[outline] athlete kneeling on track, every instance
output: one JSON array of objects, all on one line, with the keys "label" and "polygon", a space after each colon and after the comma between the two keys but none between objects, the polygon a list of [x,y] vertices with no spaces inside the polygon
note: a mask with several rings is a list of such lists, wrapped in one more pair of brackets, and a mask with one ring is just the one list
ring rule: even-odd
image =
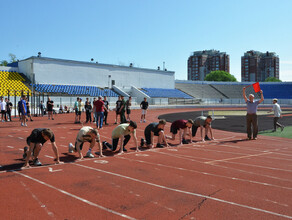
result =
[{"label": "athlete kneeling on track", "polygon": [[25,147],[23,157],[25,160],[24,168],[28,168],[30,167],[29,162],[30,157],[32,156],[33,158],[33,164],[36,166],[40,166],[42,165],[38,158],[39,153],[45,142],[49,140],[51,141],[52,146],[56,159],[55,159],[57,164],[59,164],[60,163],[58,150],[57,146],[55,142],[55,138],[54,134],[52,130],[48,128],[35,128],[31,133],[29,137],[27,137],[27,143],[29,147]]},{"label": "athlete kneeling on track", "polygon": [[137,126],[136,122],[132,121],[128,122],[130,123],[124,123],[117,126],[112,132],[112,145],[105,141],[103,143],[104,148],[113,151],[114,151],[118,148],[117,147],[120,139],[120,147],[119,154],[122,154],[127,151],[125,148],[126,144],[127,144],[131,137],[132,134],[134,141],[134,142],[136,146],[136,152],[138,152],[139,151],[136,134],[136,130]]},{"label": "athlete kneeling on track", "polygon": [[170,132],[172,133],[172,137],[168,137],[170,136],[166,137],[171,140],[175,140],[175,137],[178,131],[179,131],[179,145],[186,144],[188,144],[188,142],[186,139],[186,137],[187,133],[188,133],[190,137],[190,141],[192,142],[192,136],[191,129],[193,124],[194,124],[193,120],[189,119],[190,120],[178,120],[174,121],[171,125]]},{"label": "athlete kneeling on track", "polygon": [[[206,116],[198,116],[194,121],[194,125],[192,127],[192,136],[195,137],[197,130],[200,126],[201,134],[201,138],[202,142],[207,141],[214,140],[212,129],[211,127],[212,117],[210,116],[204,117]],[[208,131],[210,132],[211,138],[211,140],[208,136]],[[205,136],[204,133],[204,129],[205,131]]]},{"label": "athlete kneeling on track", "polygon": [[[160,123],[153,122],[155,123],[151,123],[145,128],[144,133],[147,147],[152,148],[154,147],[154,136],[158,136],[158,139],[156,147],[161,148],[165,147],[163,146],[169,147],[168,143],[167,143],[164,131],[164,129],[166,122],[164,119],[162,119],[158,122]],[[141,139],[141,148],[144,144],[144,139]]]},{"label": "athlete kneeling on track", "polygon": [[104,157],[100,140],[100,136],[98,132],[98,130],[88,126],[83,126],[79,131],[76,138],[75,146],[75,148],[71,142],[69,145],[69,153],[78,152],[79,156],[79,159],[83,159],[83,156],[81,151],[83,147],[84,142],[89,142],[90,144],[88,152],[86,153],[86,157],[93,158],[94,158],[94,156],[91,152],[93,147],[95,146],[96,142],[98,143],[100,152],[100,157]]}]

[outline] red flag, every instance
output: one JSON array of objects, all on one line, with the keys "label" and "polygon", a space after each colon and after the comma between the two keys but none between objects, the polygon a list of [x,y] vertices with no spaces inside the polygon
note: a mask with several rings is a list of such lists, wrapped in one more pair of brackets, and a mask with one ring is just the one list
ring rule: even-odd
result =
[{"label": "red flag", "polygon": [[251,85],[253,86],[255,92],[257,93],[258,91],[259,93],[261,89],[260,88],[259,82],[257,82]]}]

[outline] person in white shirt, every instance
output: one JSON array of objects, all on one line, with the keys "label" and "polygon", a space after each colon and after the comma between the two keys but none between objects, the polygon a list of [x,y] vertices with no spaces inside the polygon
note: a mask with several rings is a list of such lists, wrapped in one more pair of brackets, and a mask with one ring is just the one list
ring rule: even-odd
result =
[{"label": "person in white shirt", "polygon": [[2,117],[1,115],[2,122],[3,122],[7,121],[5,120],[6,116],[6,103],[3,99],[3,97],[1,97],[0,103],[0,107],[1,113]]},{"label": "person in white shirt", "polygon": [[271,131],[275,132],[277,128],[278,127],[282,128],[281,129],[282,132],[284,128],[285,127],[278,122],[279,118],[282,118],[281,111],[282,113],[280,106],[277,102],[279,101],[275,98],[274,100],[273,98],[273,105],[272,110],[267,113],[269,113],[273,111],[274,113],[274,117],[273,121],[274,125],[274,129]]}]

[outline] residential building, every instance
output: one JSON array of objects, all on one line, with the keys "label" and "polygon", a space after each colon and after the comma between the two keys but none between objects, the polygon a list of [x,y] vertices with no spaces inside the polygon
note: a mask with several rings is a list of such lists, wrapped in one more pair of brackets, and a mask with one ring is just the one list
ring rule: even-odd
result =
[{"label": "residential building", "polygon": [[208,74],[212,71],[218,70],[222,70],[228,72],[229,72],[229,55],[225,52],[221,52],[217,50],[206,50],[202,51],[194,51],[188,59],[188,80],[199,81],[204,81],[205,78],[207,74]]},{"label": "residential building", "polygon": [[266,78],[270,77],[274,77],[278,79],[279,79],[279,57],[273,52],[269,52],[263,53],[258,51],[250,50],[243,54],[245,55],[241,57],[241,81],[244,82],[248,81],[255,82],[261,82],[265,81]]}]

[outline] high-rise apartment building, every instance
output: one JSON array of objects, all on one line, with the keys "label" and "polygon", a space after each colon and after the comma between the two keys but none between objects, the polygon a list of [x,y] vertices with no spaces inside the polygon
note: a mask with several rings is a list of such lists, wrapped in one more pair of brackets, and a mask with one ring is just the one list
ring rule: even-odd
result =
[{"label": "high-rise apartment building", "polygon": [[216,50],[206,50],[202,51],[194,51],[188,59],[188,80],[199,81],[204,81],[206,75],[212,71],[218,70],[222,70],[228,72],[229,72],[229,56],[225,52],[221,52]]},{"label": "high-rise apartment building", "polygon": [[279,57],[273,52],[268,52],[264,53],[257,51],[250,50],[252,51],[247,51],[241,58],[241,80],[242,82],[249,81],[255,82],[256,81],[261,82],[265,81],[266,78],[270,77],[274,77],[278,79],[279,79]]}]

